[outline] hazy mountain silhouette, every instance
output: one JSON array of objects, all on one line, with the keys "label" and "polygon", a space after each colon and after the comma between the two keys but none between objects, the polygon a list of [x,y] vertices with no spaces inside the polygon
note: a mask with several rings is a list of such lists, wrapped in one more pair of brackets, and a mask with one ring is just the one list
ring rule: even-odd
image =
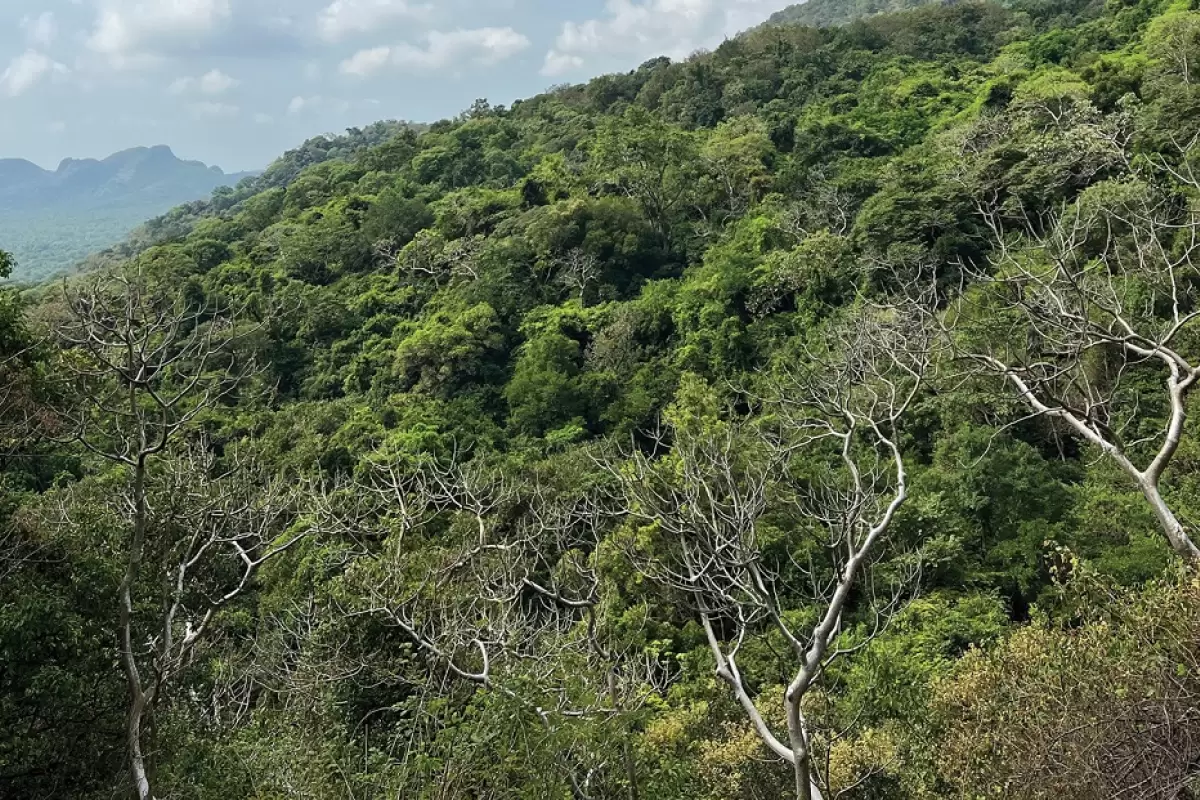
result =
[{"label": "hazy mountain silhouette", "polygon": [[178,159],[169,147],[162,145],[127,149],[102,159],[65,159],[53,172],[23,159],[0,159],[0,242],[18,258],[17,279],[31,279],[69,268],[91,252],[116,244],[135,226],[180,204],[206,197],[217,187],[234,185],[252,173],[225,174],[219,167]]}]

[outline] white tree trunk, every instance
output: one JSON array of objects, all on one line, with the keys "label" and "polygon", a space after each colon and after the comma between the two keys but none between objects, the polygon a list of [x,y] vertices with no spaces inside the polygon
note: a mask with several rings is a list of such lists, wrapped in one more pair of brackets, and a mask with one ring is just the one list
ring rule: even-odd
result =
[{"label": "white tree trunk", "polygon": [[1162,496],[1156,481],[1143,478],[1139,483],[1139,488],[1151,507],[1170,544],[1177,554],[1189,562],[1200,562],[1200,549],[1195,544],[1180,521]]},{"label": "white tree trunk", "polygon": [[144,698],[139,697],[132,703],[129,716],[127,734],[131,771],[138,800],[154,800],[151,788],[142,747],[141,726],[145,705]]}]

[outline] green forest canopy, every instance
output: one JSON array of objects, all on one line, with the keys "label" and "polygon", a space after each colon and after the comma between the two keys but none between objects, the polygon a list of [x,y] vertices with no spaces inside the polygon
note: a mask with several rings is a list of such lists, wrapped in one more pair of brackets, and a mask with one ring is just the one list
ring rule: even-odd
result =
[{"label": "green forest canopy", "polygon": [[772,15],[767,24],[776,26],[785,24],[815,27],[825,27],[845,25],[875,14],[898,12],[928,4],[938,0],[853,0],[849,2],[842,0],[806,0],[806,2],[790,6]]},{"label": "green forest canopy", "polygon": [[[298,151],[257,180],[157,219],[92,275],[0,300],[0,520],[0,795],[31,798],[128,796],[144,767],[142,797],[776,798],[806,791],[765,729],[798,759],[786,712],[794,695],[804,716],[803,757],[825,798],[1185,797],[1200,760],[1193,710],[1200,685],[1200,608],[1188,545],[1197,508],[1200,442],[1186,414],[1196,370],[1200,12],[1187,2],[933,4],[835,27],[765,26],[680,64],[665,59],[500,108],[485,103],[424,131],[396,124]],[[833,643],[802,682],[796,668],[821,634]],[[859,572],[836,608],[830,589],[852,561]],[[854,560],[865,531],[884,519],[886,535]]]}]

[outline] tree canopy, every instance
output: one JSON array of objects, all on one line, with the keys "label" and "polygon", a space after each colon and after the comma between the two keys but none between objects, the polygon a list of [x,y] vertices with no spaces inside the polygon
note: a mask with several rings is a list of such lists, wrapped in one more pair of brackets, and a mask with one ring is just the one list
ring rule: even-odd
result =
[{"label": "tree canopy", "polygon": [[1190,414],[1200,376],[1200,89],[1200,12],[1185,1],[931,3],[838,25],[768,24],[678,63],[665,58],[502,107],[480,101],[460,117],[422,128],[390,123],[304,144],[258,178],[152,221],[84,276],[24,291],[0,288],[0,796],[39,798],[704,798],[1189,797],[1198,790],[1194,713],[1200,601],[1195,589],[1200,441]]}]

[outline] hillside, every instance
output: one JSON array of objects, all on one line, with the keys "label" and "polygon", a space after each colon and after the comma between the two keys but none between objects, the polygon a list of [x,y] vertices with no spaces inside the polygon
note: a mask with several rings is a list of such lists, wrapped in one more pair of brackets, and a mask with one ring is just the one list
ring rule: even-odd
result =
[{"label": "hillside", "polygon": [[31,280],[72,267],[90,253],[120,242],[141,222],[187,201],[208,197],[217,186],[233,186],[250,174],[226,175],[220,168],[178,159],[168,146],[131,148],[102,159],[65,159],[53,172],[21,159],[0,159],[0,237],[17,258],[16,279]]},{"label": "hillside", "polygon": [[153,245],[178,239],[190,233],[199,221],[224,215],[247,199],[271,189],[285,188],[306,169],[330,162],[346,162],[359,156],[370,148],[377,147],[403,131],[421,132],[428,129],[426,124],[389,120],[374,123],[363,128],[353,128],[340,135],[325,135],[314,137],[282,155],[260,173],[246,176],[234,186],[220,186],[208,197],[202,197],[151,217],[138,226],[126,237],[100,251],[91,253],[78,267],[82,272],[131,259]]},{"label": "hillside", "polygon": [[156,217],[74,280],[0,295],[0,797],[36,798],[383,798],[523,800],[904,800],[1183,799],[1200,793],[1200,434],[1194,409],[1200,385],[1200,12],[1187,2],[1018,2],[933,3],[840,25],[765,25],[682,63],[665,58],[498,108],[480,100],[468,113],[423,128],[394,122],[309,141],[257,177]]},{"label": "hillside", "polygon": [[799,25],[813,27],[828,27],[845,25],[854,21],[877,14],[899,12],[934,3],[949,2],[953,0],[808,0],[803,3],[792,5],[772,15],[768,21],[767,25]]}]

